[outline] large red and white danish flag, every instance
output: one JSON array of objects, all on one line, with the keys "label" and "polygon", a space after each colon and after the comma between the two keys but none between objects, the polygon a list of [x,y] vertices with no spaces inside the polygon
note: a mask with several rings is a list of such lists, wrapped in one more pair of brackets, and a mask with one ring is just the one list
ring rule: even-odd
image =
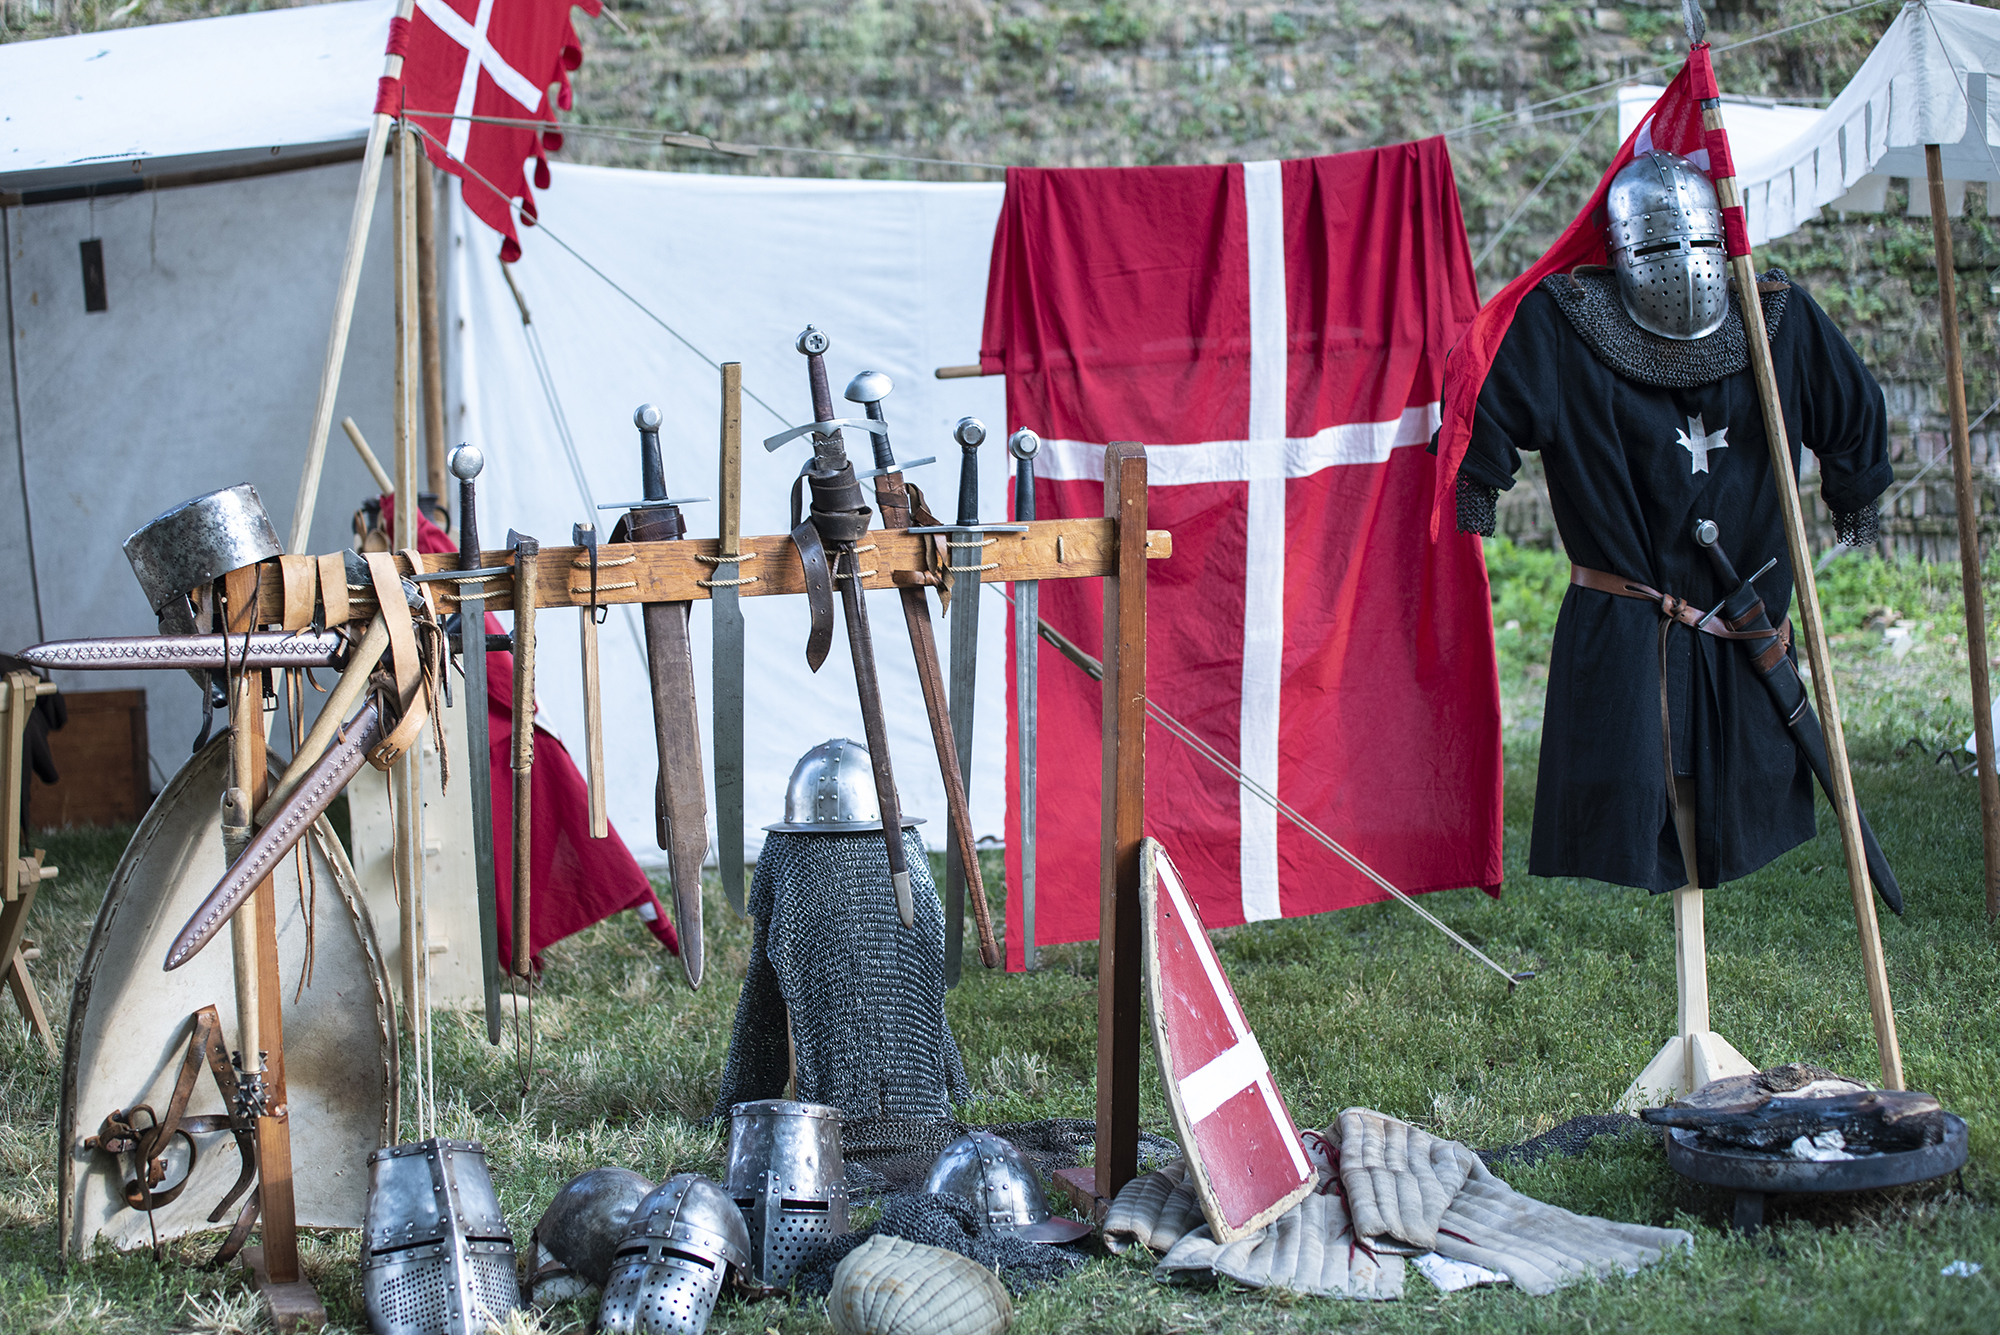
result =
[{"label": "large red and white danish flag", "polygon": [[[581,64],[581,46],[570,17],[571,4],[594,16],[602,10],[601,0],[416,0],[412,18],[392,21],[390,52],[406,56],[400,80],[383,79],[376,110],[408,117],[428,132],[427,151],[433,162],[463,179],[466,207],[503,236],[502,260],[519,258],[514,203],[531,224],[536,210],[525,168],[530,157],[536,161],[534,187],[546,189],[550,182],[545,153],[562,147],[554,111],[572,106],[569,74]],[[542,121],[544,128],[497,121]]]},{"label": "large red and white danish flag", "polygon": [[1310,1191],[1318,1179],[1267,1063],[1174,866],[1160,842],[1146,838],[1141,847],[1142,951],[1155,1048],[1177,1135],[1213,1235],[1221,1243],[1233,1242],[1270,1224]]},{"label": "large red and white danish flag", "polygon": [[[1148,565],[1148,695],[1246,773],[1408,892],[1499,884],[1502,823],[1498,690],[1489,593],[1479,539],[1454,533],[1433,545],[1427,525],[1436,471],[1426,446],[1436,425],[1445,351],[1477,310],[1477,292],[1446,146],[1433,140],[1317,159],[1206,167],[1010,170],[989,276],[982,368],[1007,375],[1008,426],[1041,433],[1035,496],[1038,518],[1102,515],[1102,455],[1108,441],[1137,440],[1148,448],[1150,526],[1173,531],[1174,557]],[[1288,823],[1267,800],[1156,726],[1147,733],[1146,829],[1172,842],[1212,926],[1319,912],[1382,899],[1384,893]],[[1100,689],[1057,655],[1040,654],[1037,942],[1091,940],[1098,932],[1100,756],[1074,740],[1100,735]],[[1094,580],[1044,582],[1041,615],[1079,645],[1102,642],[1102,595]],[[1009,966],[1021,967],[1019,896],[1009,904]],[[1018,820],[1016,729],[1009,729],[1010,826]],[[1018,839],[1008,839],[1009,883],[1019,885]]]}]

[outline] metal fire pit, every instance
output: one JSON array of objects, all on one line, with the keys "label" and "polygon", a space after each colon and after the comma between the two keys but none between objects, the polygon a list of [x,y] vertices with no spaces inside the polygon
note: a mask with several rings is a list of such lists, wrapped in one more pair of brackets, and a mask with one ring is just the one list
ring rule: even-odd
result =
[{"label": "metal fire pit", "polygon": [[1967,1128],[1962,1119],[1946,1112],[1944,1137],[1938,1144],[1914,1150],[1825,1162],[1806,1161],[1784,1156],[1701,1146],[1695,1130],[1670,1127],[1666,1146],[1668,1163],[1678,1172],[1696,1182],[1735,1190],[1734,1225],[1744,1235],[1761,1229],[1766,1198],[1771,1195],[1852,1192],[1910,1184],[1940,1177],[1962,1168],[1968,1156]]}]

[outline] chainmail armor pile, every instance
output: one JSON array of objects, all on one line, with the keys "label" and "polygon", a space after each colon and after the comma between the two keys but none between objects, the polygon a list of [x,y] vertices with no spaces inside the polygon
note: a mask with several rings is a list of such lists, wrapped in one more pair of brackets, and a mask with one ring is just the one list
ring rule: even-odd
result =
[{"label": "chainmail armor pile", "polygon": [[[1619,296],[1616,275],[1609,269],[1591,269],[1545,277],[1541,285],[1600,361],[1622,377],[1654,387],[1689,388],[1711,383],[1744,370],[1748,364],[1747,339],[1737,303],[1730,303],[1722,326],[1700,339],[1676,340],[1649,333],[1632,320]],[[1770,281],[1787,284],[1773,292],[1759,292],[1769,336],[1775,338],[1787,304],[1790,283],[1784,271],[1775,268],[1760,277],[1760,283]]]},{"label": "chainmail armor pile", "polygon": [[794,1276],[799,1291],[818,1294],[830,1292],[833,1271],[842,1259],[879,1232],[958,1253],[997,1273],[1015,1297],[1062,1279],[1089,1259],[1077,1245],[1035,1244],[990,1228],[980,1217],[980,1211],[969,1201],[953,1195],[918,1193],[885,1197],[881,1219],[867,1229],[844,1234],[812,1247]]},{"label": "chainmail armor pile", "polygon": [[747,907],[756,920],[750,957],[714,1117],[726,1118],[733,1103],[784,1096],[788,1073],[787,1014],[796,1055],[796,1099],[840,1107],[854,1125],[867,1118],[935,1119],[971,1096],[963,1060],[944,1013],[943,915],[925,847],[914,831],[904,830],[916,924],[906,930],[898,919],[884,842],[880,832],[769,834],[758,859]]},{"label": "chainmail armor pile", "polygon": [[1880,540],[1880,517],[1879,506],[1871,503],[1859,510],[1851,512],[1832,511],[1831,517],[1837,541],[1841,544],[1854,547],[1871,546]]},{"label": "chainmail armor pile", "polygon": [[1480,484],[1460,473],[1456,486],[1456,524],[1458,532],[1493,537],[1497,528],[1497,514],[1498,492],[1496,488]]}]

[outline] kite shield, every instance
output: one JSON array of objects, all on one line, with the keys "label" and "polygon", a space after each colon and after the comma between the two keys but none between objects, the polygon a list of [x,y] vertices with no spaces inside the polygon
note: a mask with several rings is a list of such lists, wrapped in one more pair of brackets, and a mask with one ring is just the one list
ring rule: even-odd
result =
[{"label": "kite shield", "polygon": [[[238,1030],[231,953],[204,951],[174,973],[159,967],[173,936],[224,872],[220,799],[228,783],[229,738],[220,736],[182,766],[140,823],[109,884],[80,968],[68,1025],[62,1078],[59,1149],[59,1235],[65,1256],[88,1256],[99,1244],[119,1251],[151,1243],[148,1215],[125,1204],[117,1163],[85,1144],[112,1110],[168,1107],[189,1038],[190,1016],[205,1005],[216,1008],[224,1046],[234,1047]],[[273,871],[298,1224],[309,1228],[355,1228],[363,1223],[368,1189],[367,1156],[392,1138],[397,1110],[397,1051],[385,967],[354,873],[330,825],[322,818]],[[161,1240],[229,1226],[206,1217],[234,1183],[239,1166],[225,1129],[191,1136],[197,1154],[184,1191],[151,1214]],[[225,1112],[214,1082],[202,1079],[185,1106],[190,1117]],[[311,875],[302,888],[301,859],[310,860]]]},{"label": "kite shield", "polygon": [[1310,1192],[1318,1179],[1302,1148],[1299,1134],[1182,882],[1161,843],[1148,837],[1140,848],[1143,962],[1155,1048],[1176,1131],[1210,1229],[1219,1243],[1233,1243],[1269,1225]]}]

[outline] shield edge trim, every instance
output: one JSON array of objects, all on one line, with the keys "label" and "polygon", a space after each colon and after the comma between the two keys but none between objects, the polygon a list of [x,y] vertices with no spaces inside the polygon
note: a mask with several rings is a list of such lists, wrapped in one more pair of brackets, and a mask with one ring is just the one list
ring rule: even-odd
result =
[{"label": "shield edge trim", "polygon": [[[1193,1122],[1189,1119],[1168,1044],[1161,1000],[1163,992],[1157,943],[1160,862],[1174,866],[1163,845],[1151,836],[1142,839],[1140,852],[1141,948],[1149,1018],[1162,1083],[1174,1125],[1208,1225],[1217,1242],[1227,1245],[1261,1232],[1312,1192],[1317,1180],[1308,1165],[1307,1176],[1281,1198],[1237,1227],[1228,1223],[1202,1157]],[[1296,1136],[1296,1123],[1270,1075],[1274,1092]],[[1195,913],[1195,927],[1201,928],[1199,913],[1190,899],[1188,907]]]}]

